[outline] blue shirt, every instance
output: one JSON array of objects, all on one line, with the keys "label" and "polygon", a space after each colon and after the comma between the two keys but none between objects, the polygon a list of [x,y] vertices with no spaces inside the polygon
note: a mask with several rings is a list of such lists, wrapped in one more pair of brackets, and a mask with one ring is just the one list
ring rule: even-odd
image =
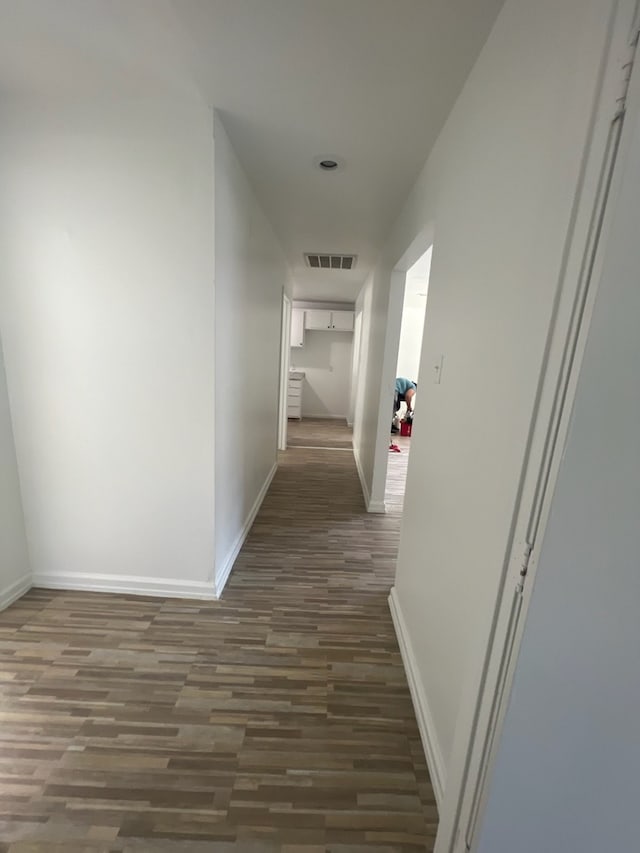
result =
[{"label": "blue shirt", "polygon": [[416,384],[410,380],[406,378],[398,377],[395,383],[395,392],[399,397],[404,398],[408,390],[416,390]]}]

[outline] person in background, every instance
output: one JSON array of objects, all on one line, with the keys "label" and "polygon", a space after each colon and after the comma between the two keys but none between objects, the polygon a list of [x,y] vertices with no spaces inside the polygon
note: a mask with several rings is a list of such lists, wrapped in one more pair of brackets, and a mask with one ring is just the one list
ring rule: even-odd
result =
[{"label": "person in background", "polygon": [[413,416],[417,383],[404,377],[396,378],[391,432],[396,433],[399,431],[393,422],[402,403],[405,402],[407,407],[407,412],[406,419],[411,420]]}]

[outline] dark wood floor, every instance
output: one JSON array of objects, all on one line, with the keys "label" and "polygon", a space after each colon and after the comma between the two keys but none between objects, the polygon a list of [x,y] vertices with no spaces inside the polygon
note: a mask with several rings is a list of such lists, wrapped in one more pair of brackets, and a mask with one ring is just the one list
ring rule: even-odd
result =
[{"label": "dark wood floor", "polygon": [[399,516],[366,514],[351,453],[293,450],[287,451],[220,603],[114,595],[33,590],[0,616],[0,850],[15,853],[106,853],[110,851],[282,851],[286,853],[431,850],[438,818],[387,603],[397,548]]}]

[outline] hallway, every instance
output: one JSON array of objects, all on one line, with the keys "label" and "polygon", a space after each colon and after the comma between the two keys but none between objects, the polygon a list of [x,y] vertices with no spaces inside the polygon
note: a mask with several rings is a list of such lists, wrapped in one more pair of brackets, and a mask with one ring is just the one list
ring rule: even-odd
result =
[{"label": "hallway", "polygon": [[305,418],[300,420],[292,419],[288,420],[287,439],[287,448],[329,448],[350,450],[352,446],[352,429],[347,425],[346,420],[335,418]]},{"label": "hallway", "polygon": [[0,615],[2,697],[0,850],[9,852],[36,851],[232,851],[431,851],[438,818],[387,602],[398,540],[399,515],[366,515],[351,453],[293,449],[281,455],[280,466],[220,603],[34,590]]}]

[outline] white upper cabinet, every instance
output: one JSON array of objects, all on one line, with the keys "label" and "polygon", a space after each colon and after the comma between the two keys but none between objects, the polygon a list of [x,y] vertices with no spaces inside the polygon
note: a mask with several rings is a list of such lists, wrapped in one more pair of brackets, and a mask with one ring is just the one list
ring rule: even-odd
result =
[{"label": "white upper cabinet", "polygon": [[354,325],[354,311],[339,310],[341,311],[332,311],[332,329],[339,331],[353,331]]},{"label": "white upper cabinet", "polygon": [[291,316],[291,334],[290,343],[291,347],[302,347],[304,344],[304,309],[293,308]]},{"label": "white upper cabinet", "polygon": [[331,321],[332,313],[331,311],[316,309],[307,309],[305,312],[305,329],[312,330],[326,330],[331,329]]},{"label": "white upper cabinet", "polygon": [[304,329],[310,330],[353,331],[354,316],[354,312],[350,311],[331,311],[319,309],[307,309],[305,313]]}]

